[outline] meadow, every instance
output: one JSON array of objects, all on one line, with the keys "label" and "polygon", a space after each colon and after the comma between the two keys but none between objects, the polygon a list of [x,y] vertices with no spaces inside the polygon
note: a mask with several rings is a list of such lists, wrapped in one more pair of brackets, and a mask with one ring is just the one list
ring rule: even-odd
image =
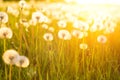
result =
[{"label": "meadow", "polygon": [[42,2],[27,2],[23,1],[17,2],[11,2],[1,2],[0,5],[0,80],[120,80],[120,22],[120,16],[119,5],[82,5],[74,4],[60,3],[52,2],[54,3]]}]

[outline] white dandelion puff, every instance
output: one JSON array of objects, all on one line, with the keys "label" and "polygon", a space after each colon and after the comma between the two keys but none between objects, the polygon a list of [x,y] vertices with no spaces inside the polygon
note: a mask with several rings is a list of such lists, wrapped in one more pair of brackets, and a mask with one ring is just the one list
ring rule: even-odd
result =
[{"label": "white dandelion puff", "polygon": [[82,43],[79,45],[80,49],[87,49],[88,47],[89,46],[85,43]]},{"label": "white dandelion puff", "polygon": [[0,30],[0,38],[2,38],[11,39],[13,35],[13,33],[11,29],[7,27],[1,27]]},{"label": "white dandelion puff", "polygon": [[17,51],[12,49],[5,51],[2,57],[3,61],[7,64],[13,64],[11,65],[15,64],[19,55]]},{"label": "white dandelion puff", "polygon": [[44,40],[48,41],[52,41],[53,39],[53,35],[50,33],[45,33],[43,36]]},{"label": "white dandelion puff", "polygon": [[37,22],[41,22],[42,18],[43,18],[43,14],[41,12],[37,11],[35,12],[33,12],[32,15],[32,20]]},{"label": "white dandelion puff", "polygon": [[106,36],[102,35],[100,35],[97,37],[97,41],[100,43],[106,43],[107,41],[107,40]]},{"label": "white dandelion puff", "polygon": [[29,25],[34,26],[38,23],[36,21],[31,19],[30,21],[29,19]]},{"label": "white dandelion puff", "polygon": [[58,36],[60,39],[69,40],[71,39],[71,35],[69,31],[65,30],[59,30],[58,35]]},{"label": "white dandelion puff", "polygon": [[25,0],[20,0],[19,3],[20,8],[26,8],[27,6],[27,4]]},{"label": "white dandelion puff", "polygon": [[49,27],[48,29],[50,32],[54,32],[55,30],[53,27]]},{"label": "white dandelion puff", "polygon": [[3,12],[0,12],[0,22],[5,23],[9,22],[8,21],[8,17],[7,13]]},{"label": "white dandelion puff", "polygon": [[83,38],[84,35],[82,34],[84,33],[78,30],[73,30],[72,33],[73,36],[78,38],[79,39]]},{"label": "white dandelion puff", "polygon": [[44,29],[48,29],[48,25],[46,24],[42,24],[42,28]]},{"label": "white dandelion puff", "polygon": [[66,28],[67,24],[65,20],[62,20],[58,21],[57,25],[58,23],[58,27],[62,28]]},{"label": "white dandelion puff", "polygon": [[88,23],[81,21],[76,21],[73,23],[73,27],[81,30],[82,31],[88,31],[89,30],[89,26]]},{"label": "white dandelion puff", "polygon": [[25,56],[20,56],[17,58],[17,62],[14,64],[18,67],[22,67],[25,68],[29,66],[29,59]]}]

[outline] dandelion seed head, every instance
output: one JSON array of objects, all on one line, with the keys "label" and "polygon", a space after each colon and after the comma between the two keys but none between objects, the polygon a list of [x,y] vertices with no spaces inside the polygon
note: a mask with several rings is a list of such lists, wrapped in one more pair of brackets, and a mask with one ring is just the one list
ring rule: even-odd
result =
[{"label": "dandelion seed head", "polygon": [[13,33],[11,29],[7,27],[1,27],[0,30],[0,38],[5,39],[3,38],[11,39],[13,35]]},{"label": "dandelion seed head", "polygon": [[48,41],[52,41],[53,39],[53,35],[50,33],[45,33],[43,36],[44,40]]},{"label": "dandelion seed head", "polygon": [[84,50],[88,48],[88,45],[86,43],[82,43],[79,45],[80,49],[84,49]]},{"label": "dandelion seed head", "polygon": [[73,30],[72,33],[73,36],[79,38],[79,39],[83,38],[83,32],[82,32],[78,30]]},{"label": "dandelion seed head", "polygon": [[50,32],[54,32],[55,29],[53,27],[49,27],[48,29]]},{"label": "dandelion seed head", "polygon": [[67,24],[65,20],[62,20],[58,21],[57,25],[58,23],[58,27],[62,28],[66,28]]},{"label": "dandelion seed head", "polygon": [[32,15],[32,20],[37,22],[41,22],[41,17],[42,19],[43,15],[40,11],[35,11],[37,12],[33,12]]},{"label": "dandelion seed head", "polygon": [[42,28],[44,29],[48,29],[48,25],[46,24],[42,24]]},{"label": "dandelion seed head", "polygon": [[0,12],[0,22],[5,23],[9,22],[8,21],[8,17],[7,13],[3,12]]},{"label": "dandelion seed head", "polygon": [[106,36],[102,35],[100,35],[97,37],[97,41],[100,43],[106,43],[107,41],[107,40]]},{"label": "dandelion seed head", "polygon": [[17,58],[17,62],[14,64],[18,67],[22,67],[25,68],[29,66],[29,59],[25,56],[20,56]]},{"label": "dandelion seed head", "polygon": [[89,30],[89,26],[88,23],[81,21],[77,21],[79,20],[75,21],[73,24],[73,27],[81,30],[82,31],[88,31]]},{"label": "dandelion seed head", "polygon": [[24,0],[20,0],[19,3],[20,8],[26,8],[27,6],[26,1]]},{"label": "dandelion seed head", "polygon": [[36,21],[31,19],[29,22],[29,25],[35,26],[37,23]]},{"label": "dandelion seed head", "polygon": [[2,57],[3,61],[7,64],[15,64],[18,56],[19,56],[18,52],[12,49],[11,49],[9,50],[8,50],[4,52]]},{"label": "dandelion seed head", "polygon": [[58,36],[60,39],[69,40],[71,39],[71,35],[69,31],[65,30],[59,30],[58,35]]}]

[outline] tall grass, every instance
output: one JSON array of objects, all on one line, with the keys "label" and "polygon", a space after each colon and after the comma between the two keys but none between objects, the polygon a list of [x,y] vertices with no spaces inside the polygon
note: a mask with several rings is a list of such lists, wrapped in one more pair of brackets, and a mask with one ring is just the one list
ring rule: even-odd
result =
[{"label": "tall grass", "polygon": [[[61,29],[57,27],[57,20],[53,20],[51,24],[47,25],[52,26],[55,28],[55,32],[51,33],[54,35],[54,40],[50,42],[43,39],[43,34],[50,31],[48,31],[42,28],[43,23],[39,23],[35,26],[29,25],[31,26],[27,28],[28,30],[27,32],[26,29],[23,25],[19,23],[19,19],[24,19],[24,18],[28,20],[31,18],[32,12],[33,12],[38,9],[34,8],[29,9],[30,14],[28,16],[24,16],[24,15],[16,17],[8,13],[9,17],[9,22],[8,26],[13,30],[13,35],[12,39],[4,41],[4,43],[2,39],[0,41],[0,53],[1,57],[4,50],[11,48],[18,50],[20,54],[25,55],[29,58],[30,62],[30,64],[28,68],[20,68],[20,69],[15,66],[12,66],[12,73],[10,75],[12,79],[10,80],[18,80],[18,76],[19,76],[19,80],[120,80],[120,52],[119,48],[120,42],[119,35],[120,37],[120,27],[119,29],[120,23],[118,19],[117,27],[114,33],[109,34],[107,43],[104,44],[98,43],[96,39],[99,34],[100,33],[94,33],[88,32],[88,37],[85,37],[84,40],[75,38],[73,36],[71,40],[63,40],[59,39],[57,33],[57,32]],[[7,78],[8,72],[8,65],[4,70],[4,64],[2,60],[0,58],[0,80],[4,80],[6,76]],[[79,44],[84,42],[88,44],[88,48],[85,50],[83,50],[79,48]],[[71,25],[67,25],[68,30],[72,32],[72,27]],[[5,11],[5,8],[1,7],[0,8],[1,11]],[[19,24],[17,29],[15,23],[18,22]],[[10,73],[11,69],[10,67]],[[13,3],[16,4],[18,3]],[[6,7],[8,6],[7,4]]]}]

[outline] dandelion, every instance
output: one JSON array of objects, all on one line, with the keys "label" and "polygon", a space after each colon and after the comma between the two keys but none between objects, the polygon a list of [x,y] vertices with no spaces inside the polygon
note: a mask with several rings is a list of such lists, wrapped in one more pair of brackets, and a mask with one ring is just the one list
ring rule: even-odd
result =
[{"label": "dandelion", "polygon": [[19,3],[19,5],[21,9],[27,7],[26,1],[24,0],[20,0]]},{"label": "dandelion", "polygon": [[87,49],[88,47],[89,46],[85,43],[81,43],[79,47],[81,48],[79,49]]},{"label": "dandelion", "polygon": [[113,33],[115,29],[113,28],[106,28],[104,32],[106,34]]},{"label": "dandelion", "polygon": [[31,19],[30,21],[29,19],[29,25],[35,26],[37,23],[36,21]]},{"label": "dandelion", "polygon": [[45,33],[43,37],[44,39],[44,40],[48,41],[52,41],[53,39],[53,35],[50,33]]},{"label": "dandelion", "polygon": [[90,29],[91,32],[96,32],[97,30],[96,26],[92,26]]},{"label": "dandelion", "polygon": [[5,51],[2,57],[3,61],[7,64],[13,64],[11,65],[15,64],[19,55],[18,52],[12,49]]},{"label": "dandelion", "polygon": [[0,22],[5,23],[9,22],[8,21],[8,17],[7,13],[3,12],[0,12]]},{"label": "dandelion", "polygon": [[83,37],[87,37],[88,36],[88,32],[81,32],[83,33]]},{"label": "dandelion", "polygon": [[100,31],[98,30],[102,30],[106,27],[102,24],[104,23],[99,22],[95,22],[92,27],[95,29],[96,27],[96,30]]},{"label": "dandelion", "polygon": [[25,19],[20,19],[20,22],[24,27],[28,28],[30,26],[27,20]]},{"label": "dandelion", "polygon": [[71,33],[70,35],[69,31],[65,30],[61,30],[58,32],[58,36],[60,39],[69,40],[71,39]]},{"label": "dandelion", "polygon": [[17,9],[14,9],[12,13],[13,16],[18,17],[20,13],[19,12]]},{"label": "dandelion", "polygon": [[42,28],[47,29],[48,29],[48,25],[46,24],[42,24]]},{"label": "dandelion", "polygon": [[4,38],[11,39],[13,34],[13,33],[11,29],[7,27],[1,27],[0,30],[0,38]]},{"label": "dandelion", "polygon": [[102,35],[101,35],[97,37],[97,41],[101,43],[106,43],[107,41],[107,40],[106,36]]},{"label": "dandelion", "polygon": [[82,21],[76,21],[73,23],[73,27],[81,30],[82,31],[88,31],[89,30],[89,26],[88,23],[86,23]]},{"label": "dandelion", "polygon": [[82,32],[78,30],[73,30],[72,33],[73,36],[79,38],[79,39],[83,38],[83,32]]},{"label": "dandelion", "polygon": [[25,68],[29,66],[29,59],[25,56],[19,56],[16,63],[15,64],[16,66]]},{"label": "dandelion", "polygon": [[47,23],[51,23],[51,20],[47,17],[43,15],[40,20],[39,22],[42,23],[42,22]]},{"label": "dandelion", "polygon": [[7,12],[11,14],[16,17],[18,17],[19,13],[18,9],[14,9],[13,7],[8,6],[7,8]]},{"label": "dandelion", "polygon": [[54,32],[55,29],[53,27],[49,27],[48,29],[50,32]]},{"label": "dandelion", "polygon": [[8,6],[7,8],[7,12],[10,13],[12,13],[14,9],[12,7]]},{"label": "dandelion", "polygon": [[41,12],[37,11],[35,12],[33,12],[32,15],[32,20],[36,21],[37,22],[41,22],[41,17],[42,19],[43,15]]},{"label": "dandelion", "polygon": [[58,23],[58,27],[63,28],[67,27],[65,26],[67,25],[65,20],[62,20],[58,21],[57,25]]}]

